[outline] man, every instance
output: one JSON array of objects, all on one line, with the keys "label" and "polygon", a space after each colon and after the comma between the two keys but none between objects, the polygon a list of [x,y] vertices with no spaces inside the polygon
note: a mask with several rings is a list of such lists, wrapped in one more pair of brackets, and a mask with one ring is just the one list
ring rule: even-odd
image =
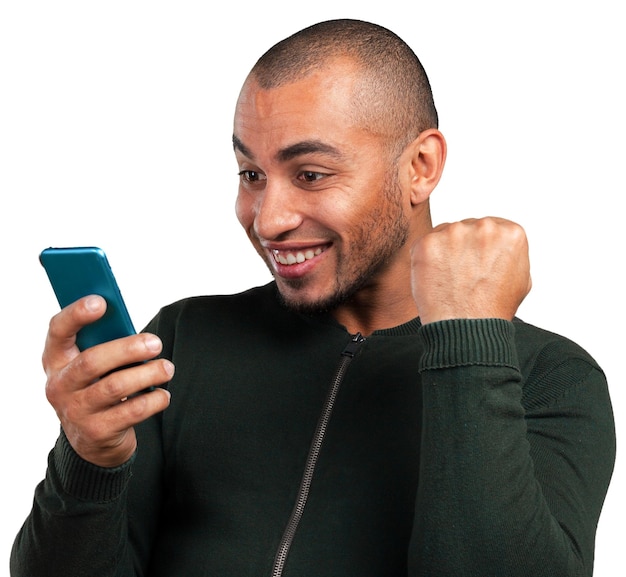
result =
[{"label": "man", "polygon": [[[276,45],[258,61],[245,82],[236,108],[233,141],[240,172],[237,217],[274,276],[274,283],[235,296],[191,298],[163,309],[142,334],[78,352],[74,344],[76,331],[104,314],[104,301],[90,296],[66,308],[52,320],[44,354],[48,396],[63,426],[32,510],[15,543],[11,561],[13,577],[39,575],[179,575],[568,576],[592,575],[595,530],[612,471],[615,450],[612,412],[604,375],[593,359],[572,342],[519,321],[514,314],[531,287],[526,237],[520,226],[494,217],[432,227],[427,203],[442,174],[446,153],[427,77],[414,53],[391,32],[371,24],[343,19],[314,25]],[[116,367],[151,361],[113,373]]]}]

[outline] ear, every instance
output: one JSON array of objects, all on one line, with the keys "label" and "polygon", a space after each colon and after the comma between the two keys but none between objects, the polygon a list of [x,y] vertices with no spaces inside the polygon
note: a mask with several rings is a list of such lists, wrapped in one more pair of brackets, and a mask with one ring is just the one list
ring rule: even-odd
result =
[{"label": "ear", "polygon": [[408,178],[408,184],[410,188],[412,205],[417,205],[426,201],[440,180],[446,160],[447,146],[443,134],[436,129],[429,129],[422,132],[405,150],[403,154],[403,160],[408,170],[404,173]]}]

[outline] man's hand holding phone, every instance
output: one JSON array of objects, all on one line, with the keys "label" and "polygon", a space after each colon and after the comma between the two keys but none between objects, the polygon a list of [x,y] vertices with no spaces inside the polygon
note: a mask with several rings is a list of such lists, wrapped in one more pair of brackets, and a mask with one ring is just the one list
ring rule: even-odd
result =
[{"label": "man's hand holding phone", "polygon": [[[169,392],[158,386],[170,380],[174,372],[174,365],[166,359],[154,359],[161,351],[161,341],[154,335],[143,333],[114,340],[80,351],[76,345],[76,335],[80,328],[94,322],[103,316],[106,310],[106,301],[100,296],[86,296],[67,306],[51,319],[42,360],[47,379],[46,395],[56,412],[69,442],[80,457],[98,466],[113,467],[121,465],[131,457],[137,447],[133,426],[168,407],[170,398]],[[151,387],[156,388],[143,394],[137,394]],[[115,369],[132,365],[119,371]]]}]

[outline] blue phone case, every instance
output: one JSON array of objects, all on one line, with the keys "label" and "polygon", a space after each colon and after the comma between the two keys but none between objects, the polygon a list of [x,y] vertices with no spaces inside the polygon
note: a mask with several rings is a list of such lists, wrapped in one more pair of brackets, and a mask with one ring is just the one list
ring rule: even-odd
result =
[{"label": "blue phone case", "polygon": [[77,347],[82,350],[100,343],[135,334],[135,330],[112,271],[104,251],[97,247],[72,247],[68,248],[48,248],[41,252],[39,259],[45,269],[61,308],[66,306],[84,296],[95,294],[102,296],[107,302],[107,310],[104,316],[93,324],[82,327],[77,336]]}]

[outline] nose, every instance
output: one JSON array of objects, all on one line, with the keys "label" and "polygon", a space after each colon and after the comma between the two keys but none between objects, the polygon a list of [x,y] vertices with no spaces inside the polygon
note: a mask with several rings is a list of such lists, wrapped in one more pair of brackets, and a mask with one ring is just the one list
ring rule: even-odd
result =
[{"label": "nose", "polygon": [[302,216],[298,200],[298,191],[288,184],[283,184],[276,181],[272,182],[268,179],[263,191],[258,193],[253,206],[254,216],[253,228],[256,235],[260,238],[268,240],[278,240],[290,232],[298,228],[302,221]]}]

